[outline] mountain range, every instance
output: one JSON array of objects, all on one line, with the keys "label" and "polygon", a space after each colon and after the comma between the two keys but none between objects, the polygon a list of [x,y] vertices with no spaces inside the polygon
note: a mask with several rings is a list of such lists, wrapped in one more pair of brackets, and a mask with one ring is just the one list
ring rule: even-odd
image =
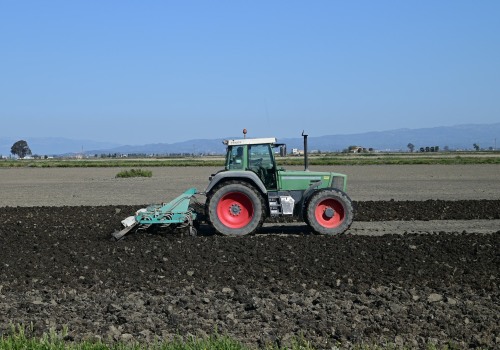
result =
[{"label": "mountain range", "polygon": [[[341,151],[350,146],[358,146],[383,151],[408,151],[407,144],[412,143],[416,148],[438,146],[442,149],[446,147],[451,150],[464,149],[473,149],[474,143],[484,149],[497,148],[496,139],[500,144],[500,123],[493,124],[466,124],[460,125],[413,129],[400,129],[343,135],[309,136],[308,141],[309,150],[334,151]],[[121,145],[109,142],[103,142],[46,137],[42,138],[34,137],[25,139],[33,153],[39,155],[92,154],[177,154],[181,153],[198,154],[224,154],[225,148],[221,139],[196,139],[173,143],[160,143],[141,145]],[[279,134],[266,136],[278,138],[278,142],[287,144],[288,152],[293,148],[303,149],[303,137],[291,138],[280,138]],[[10,154],[10,148],[18,139],[10,137],[0,137],[0,155],[6,156]],[[223,139],[242,138],[240,137],[227,137]]]}]

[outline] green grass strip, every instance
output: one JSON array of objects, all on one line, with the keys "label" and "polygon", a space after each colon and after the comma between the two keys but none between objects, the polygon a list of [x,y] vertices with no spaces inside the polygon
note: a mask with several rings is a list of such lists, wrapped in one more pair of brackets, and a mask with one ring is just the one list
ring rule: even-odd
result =
[{"label": "green grass strip", "polygon": [[[206,338],[189,337],[184,341],[181,336],[172,341],[158,342],[147,344],[135,342],[113,342],[107,343],[100,341],[85,341],[75,342],[67,339],[67,328],[63,328],[61,335],[54,331],[52,331],[40,337],[29,336],[25,333],[33,333],[33,327],[28,327],[25,331],[24,327],[19,326],[17,327],[12,327],[11,334],[0,336],[0,350],[19,350],[23,349],[44,350],[137,350],[141,349],[160,350],[249,350],[253,349],[229,337],[216,334]],[[280,350],[284,349],[299,350],[313,350],[315,349],[303,336],[299,336],[292,340],[290,346],[286,347],[279,347],[274,344],[270,344],[264,348],[270,350]],[[384,350],[409,349],[413,347],[393,344],[384,344],[363,343],[351,345],[349,348],[360,350]],[[428,350],[445,350],[460,349],[450,341],[450,344],[440,345],[429,343],[424,348]],[[335,348],[342,349],[342,344],[339,343]]]},{"label": "green grass strip", "polygon": [[[319,155],[309,155],[309,161],[310,165],[396,165],[414,165],[423,164],[436,165],[500,164],[500,152],[462,152],[460,153],[443,153],[431,155],[424,153],[380,153],[352,154],[338,153]],[[197,157],[173,158],[124,159],[112,158],[101,159],[97,158],[79,159],[50,159],[28,160],[14,160],[8,159],[0,160],[0,167],[66,168],[91,167],[199,167],[207,166],[223,168],[225,163],[224,158],[220,156],[203,158]],[[276,160],[279,166],[299,166],[304,164],[303,157],[286,156],[288,157],[277,157]]]}]

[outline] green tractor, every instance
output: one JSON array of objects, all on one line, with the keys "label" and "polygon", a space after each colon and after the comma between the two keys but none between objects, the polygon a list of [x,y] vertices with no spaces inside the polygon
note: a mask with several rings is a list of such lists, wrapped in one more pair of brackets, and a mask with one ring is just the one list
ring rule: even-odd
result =
[{"label": "green tractor", "polygon": [[[345,232],[351,225],[353,218],[353,208],[351,200],[346,193],[347,175],[331,172],[317,172],[308,170],[307,137],[304,133],[304,151],[305,169],[301,171],[286,170],[278,166],[275,159],[275,150],[282,154],[286,154],[286,145],[277,143],[276,138],[250,138],[227,140],[222,141],[227,147],[225,168],[210,177],[210,182],[204,192],[198,192],[193,188],[166,204],[152,206],[139,210],[136,214],[122,221],[125,227],[122,231],[116,232],[112,235],[118,239],[122,237],[134,227],[157,224],[162,226],[175,225],[188,225],[192,234],[196,233],[195,224],[202,217],[213,226],[218,233],[230,236],[240,236],[253,233],[259,229],[266,218],[285,217],[293,217],[306,222],[317,233],[329,235],[337,235]],[[204,208],[193,209],[190,198],[196,194],[205,194],[206,200]]]}]

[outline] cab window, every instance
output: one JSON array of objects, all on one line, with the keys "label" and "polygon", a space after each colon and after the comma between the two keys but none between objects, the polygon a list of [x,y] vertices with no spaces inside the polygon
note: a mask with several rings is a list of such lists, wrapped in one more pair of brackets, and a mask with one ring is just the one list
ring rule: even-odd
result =
[{"label": "cab window", "polygon": [[266,186],[266,188],[274,188],[276,185],[274,170],[274,163],[271,151],[271,149],[267,143],[263,145],[253,145],[249,146],[248,155],[249,169],[255,172],[261,179]]},{"label": "cab window", "polygon": [[268,145],[251,145],[249,148],[249,164],[250,168],[256,167],[271,168],[273,163],[270,152],[270,149]]},{"label": "cab window", "polygon": [[231,150],[229,154],[229,169],[243,169],[243,162],[244,150],[243,146],[236,146],[231,148]]}]

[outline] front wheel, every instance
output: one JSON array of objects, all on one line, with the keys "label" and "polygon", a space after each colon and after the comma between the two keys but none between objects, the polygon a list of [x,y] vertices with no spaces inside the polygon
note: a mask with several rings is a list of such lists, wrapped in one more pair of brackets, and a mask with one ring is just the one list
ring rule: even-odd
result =
[{"label": "front wheel", "polygon": [[262,197],[259,192],[250,185],[244,182],[232,181],[221,184],[215,189],[209,199],[208,208],[208,213],[209,219],[216,231],[222,234],[230,236],[240,236],[252,233],[261,226],[264,218],[263,210],[264,206]]},{"label": "front wheel", "polygon": [[306,221],[315,232],[328,235],[336,235],[341,234],[349,228],[353,220],[354,213],[351,200],[344,192],[336,189],[325,189],[319,191],[312,195],[306,206]]}]

